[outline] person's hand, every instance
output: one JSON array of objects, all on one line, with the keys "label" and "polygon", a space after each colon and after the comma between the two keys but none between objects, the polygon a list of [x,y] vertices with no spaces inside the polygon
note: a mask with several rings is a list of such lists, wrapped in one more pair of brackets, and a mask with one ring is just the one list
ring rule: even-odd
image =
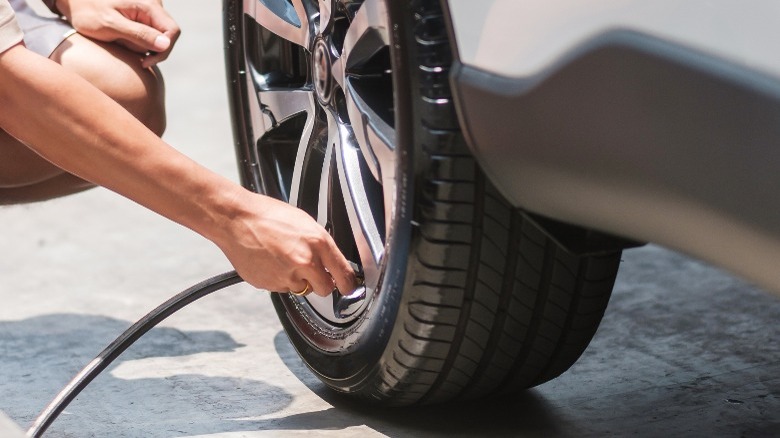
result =
[{"label": "person's hand", "polygon": [[93,39],[106,42],[115,42],[143,55],[142,65],[146,68],[165,60],[168,56],[180,34],[180,28],[162,6],[161,0],[56,0],[56,6],[78,32]]},{"label": "person's hand", "polygon": [[246,191],[241,197],[241,204],[246,206],[245,212],[232,218],[223,228],[224,233],[221,237],[213,239],[225,254],[243,279],[255,287],[279,292],[302,291],[309,287],[317,295],[328,296],[336,286],[341,294],[350,294],[357,286],[357,280],[353,270],[326,230],[303,211],[275,199]]}]

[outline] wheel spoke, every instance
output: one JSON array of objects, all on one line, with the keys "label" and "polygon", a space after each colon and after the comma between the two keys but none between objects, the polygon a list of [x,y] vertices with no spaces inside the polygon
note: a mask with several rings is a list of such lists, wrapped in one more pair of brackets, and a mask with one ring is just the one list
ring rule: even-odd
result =
[{"label": "wheel spoke", "polygon": [[[351,78],[362,80],[368,77],[380,77],[388,72],[377,71],[375,66],[372,71],[361,71],[361,67],[388,45],[388,36],[387,13],[384,3],[376,0],[367,0],[360,7],[351,22],[345,36],[343,52],[339,58],[334,61],[331,68],[332,76],[345,93],[348,113],[358,144],[375,179],[381,181],[393,179],[395,166],[393,148],[395,141],[394,130],[372,107],[360,94],[353,84]],[[382,98],[372,100],[373,105],[389,105]]]},{"label": "wheel spoke", "polygon": [[323,32],[328,26],[332,17],[333,5],[333,0],[319,0],[319,31]]},{"label": "wheel spoke", "polygon": [[301,194],[301,184],[303,177],[303,172],[310,144],[313,140],[313,135],[316,119],[316,115],[315,111],[307,112],[307,117],[298,147],[295,160],[293,172],[291,188],[288,202],[292,205],[298,206],[299,198]]},{"label": "wheel spoke", "polygon": [[337,123],[334,118],[330,116],[331,132],[337,131],[338,139],[335,143],[335,152],[340,187],[343,194],[346,209],[355,242],[359,253],[367,284],[373,287],[377,284],[379,273],[379,264],[384,253],[383,230],[380,230],[375,209],[379,208],[383,205],[384,201],[380,199],[373,199],[375,195],[367,191],[367,184],[373,180],[366,167],[361,165],[362,155],[357,145],[353,134],[347,125]]},{"label": "wheel spoke", "polygon": [[270,125],[266,126],[266,130],[270,130],[287,119],[303,112],[314,113],[315,101],[314,93],[310,90],[302,89],[298,90],[282,89],[272,89],[258,91],[258,97],[262,107],[262,111],[269,120]]},{"label": "wheel spoke", "polygon": [[357,142],[375,179],[384,183],[385,181],[392,182],[395,176],[395,156],[394,152],[395,138],[395,131],[364,101],[356,90],[348,84],[346,96],[348,113],[350,118]]},{"label": "wheel spoke", "polygon": [[346,73],[343,58],[344,60],[344,56],[341,56],[333,61],[331,68],[331,73],[335,82],[343,89],[345,88],[346,78]]},{"label": "wheel spoke", "polygon": [[309,42],[313,35],[311,24],[312,11],[308,10],[301,0],[294,0],[290,3],[286,0],[244,0],[244,10],[255,19],[257,23],[279,36],[293,43],[303,47],[310,47]]},{"label": "wheel spoke", "polygon": [[[248,106],[249,108],[250,118],[252,126],[252,144],[256,145],[258,141],[267,130],[271,129],[272,125],[270,118],[262,111],[262,107],[258,95],[250,91],[247,93],[247,97],[250,102]],[[246,75],[245,79],[247,86],[247,90],[254,90],[255,83],[250,75]]]},{"label": "wheel spoke", "polygon": [[327,111],[328,136],[322,168],[318,194],[317,213],[317,222],[324,227],[328,222],[328,214],[331,197],[331,188],[330,183],[332,180],[332,172],[333,168],[331,164],[335,144],[340,142],[340,134],[338,126],[333,117]]},{"label": "wheel spoke", "polygon": [[344,70],[348,71],[369,59],[380,50],[389,45],[389,39],[386,7],[384,2],[376,0],[366,0],[361,6],[351,23],[345,36],[343,53],[341,57],[344,65]]}]

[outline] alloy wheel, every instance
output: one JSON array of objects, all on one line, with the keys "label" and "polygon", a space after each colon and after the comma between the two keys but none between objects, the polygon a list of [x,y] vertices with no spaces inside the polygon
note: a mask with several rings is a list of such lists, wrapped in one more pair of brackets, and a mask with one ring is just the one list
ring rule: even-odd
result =
[{"label": "alloy wheel", "polygon": [[337,292],[326,298],[313,295],[297,299],[296,306],[332,325],[343,326],[358,318],[379,286],[389,227],[395,196],[396,163],[394,113],[387,13],[384,2],[377,0],[355,1],[245,0],[243,4],[246,78],[250,96],[251,130],[256,148],[259,183],[264,192],[305,210],[329,231],[344,254],[363,270],[366,290],[364,295],[343,298]]}]

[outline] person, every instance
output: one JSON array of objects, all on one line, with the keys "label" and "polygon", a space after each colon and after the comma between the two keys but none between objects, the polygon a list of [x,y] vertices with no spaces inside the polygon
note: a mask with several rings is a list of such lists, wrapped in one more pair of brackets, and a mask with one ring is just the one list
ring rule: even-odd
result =
[{"label": "person", "polygon": [[[197,232],[217,245],[246,282],[261,289],[327,296],[335,289],[348,295],[358,284],[353,270],[328,233],[306,213],[283,202],[250,191],[194,162],[161,140],[161,79],[153,64],[166,58],[180,31],[156,0],[99,0],[119,15],[105,25],[93,26],[95,38],[83,36],[75,2],[93,0],[57,0],[56,5],[80,33],[61,40],[47,58],[25,47],[23,34],[9,0],[0,0],[0,125],[6,137],[0,144],[0,204],[37,201],[81,190],[97,183]],[[116,87],[124,81],[111,76],[126,73],[146,90],[138,95],[123,95],[132,86]],[[93,58],[81,52],[105,52],[103,57]],[[112,68],[123,63],[120,73]],[[128,3],[135,5],[123,10]]]},{"label": "person", "polygon": [[[159,136],[165,130],[164,84],[160,73],[155,64],[167,58],[180,34],[180,28],[157,0],[43,0],[55,15],[48,17],[41,16],[24,0],[9,0],[24,35],[25,44],[29,50],[49,58],[82,77],[126,109]],[[5,203],[36,202],[85,190],[95,186],[72,175],[53,165],[5,133],[0,133],[0,196]]]}]

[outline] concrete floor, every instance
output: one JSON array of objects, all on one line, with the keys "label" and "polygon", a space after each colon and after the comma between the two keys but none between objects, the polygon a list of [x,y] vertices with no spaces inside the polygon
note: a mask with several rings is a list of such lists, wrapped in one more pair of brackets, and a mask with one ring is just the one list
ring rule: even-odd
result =
[{"label": "concrete floor", "polygon": [[[558,379],[528,392],[477,403],[408,409],[379,409],[360,405],[328,392],[301,363],[283,333],[265,293],[242,285],[202,300],[171,318],[132,348],[89,387],[53,425],[50,436],[238,437],[281,436],[391,436],[715,436],[755,437],[780,436],[780,299],[709,266],[655,246],[627,251],[609,310],[590,348],[573,368]],[[40,205],[0,208],[2,255],[0,265],[0,409],[25,428],[62,385],[126,327],[169,296],[204,278],[230,269],[228,264],[212,244],[105,190],[100,189]],[[220,4],[203,0],[174,0],[166,3],[185,31],[171,59],[162,66],[167,78],[170,121],[166,140],[203,164],[230,177],[236,178],[222,66]]]}]

